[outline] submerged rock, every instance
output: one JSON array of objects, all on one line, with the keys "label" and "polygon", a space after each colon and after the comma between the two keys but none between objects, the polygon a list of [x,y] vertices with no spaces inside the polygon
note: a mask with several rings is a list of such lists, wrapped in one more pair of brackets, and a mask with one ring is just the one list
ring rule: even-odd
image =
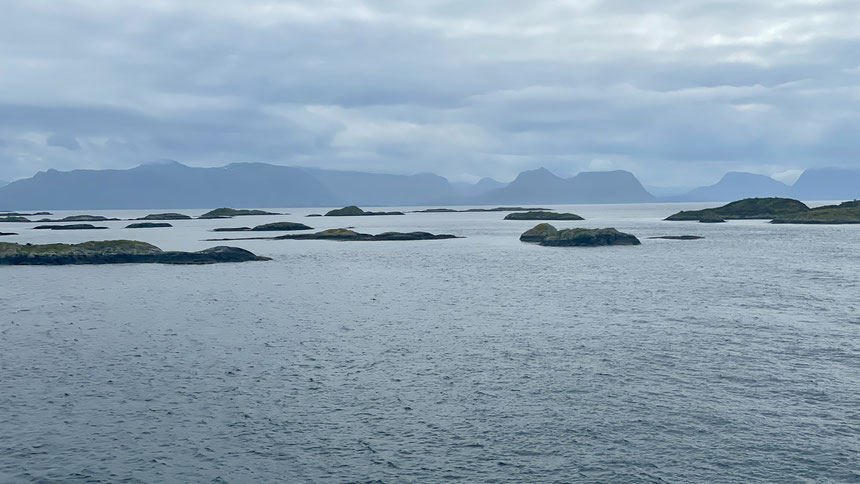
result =
[{"label": "submerged rock", "polygon": [[506,220],[584,220],[582,217],[572,213],[559,213],[547,211],[530,211],[526,212],[522,212],[510,213],[503,218]]},{"label": "submerged rock", "polygon": [[559,230],[548,224],[539,224],[539,225],[522,234],[520,240],[531,242],[536,242],[543,246],[579,246],[583,247],[613,245],[641,245],[640,241],[633,235],[620,232],[613,228],[592,229],[578,228]]},{"label": "submerged rock", "polygon": [[682,235],[678,236],[672,235],[668,235],[666,236],[658,236],[648,237],[648,239],[655,239],[678,240],[697,240],[705,238],[701,236],[687,235]]},{"label": "submerged rock", "polygon": [[666,218],[667,221],[702,221],[708,223],[714,223],[731,219],[769,219],[780,218],[786,215],[792,215],[809,211],[809,207],[797,200],[777,197],[769,197],[767,198],[749,198],[732,202],[723,206],[709,209],[689,211],[681,211]]},{"label": "submerged rock", "polygon": [[271,215],[283,215],[278,213],[267,212],[262,210],[235,209],[231,208],[219,208],[206,213],[205,213],[198,218],[203,219],[231,218],[237,216]]},{"label": "submerged rock", "polygon": [[125,228],[129,229],[146,228],[168,228],[173,226],[169,223],[162,223],[146,222],[141,223],[133,223],[126,226]]},{"label": "submerged rock", "polygon": [[177,213],[158,213],[156,214],[150,214],[136,220],[189,220],[193,218],[185,214]]},{"label": "submerged rock", "polygon": [[34,227],[34,229],[43,230],[97,230],[106,229],[109,227],[95,226],[88,224],[69,224],[65,225],[42,225]]},{"label": "submerged rock", "polygon": [[252,227],[223,227],[221,228],[216,228],[211,231],[215,232],[239,232],[250,231]]},{"label": "submerged rock", "polygon": [[399,211],[387,212],[375,212],[365,211],[356,206],[348,206],[343,208],[332,210],[326,213],[325,216],[371,216],[394,215],[404,215],[404,213]]},{"label": "submerged rock", "polygon": [[220,246],[197,252],[166,252],[155,246],[144,242],[124,240],[114,240],[112,241],[95,241],[76,244],[51,244],[39,245],[8,243],[0,243],[0,265],[48,265],[93,264],[148,263],[179,264],[206,264],[222,262],[237,262],[270,260],[269,258],[261,257],[241,248]]}]

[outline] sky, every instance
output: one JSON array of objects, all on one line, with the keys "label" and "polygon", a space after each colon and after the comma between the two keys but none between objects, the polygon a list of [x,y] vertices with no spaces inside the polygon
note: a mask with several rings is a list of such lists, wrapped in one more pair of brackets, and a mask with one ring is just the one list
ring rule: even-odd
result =
[{"label": "sky", "polygon": [[564,177],[592,170],[627,169],[652,186],[693,186],[714,183],[727,171],[751,171],[791,183],[807,167],[860,167],[860,3],[855,0],[648,0],[569,1],[553,0],[316,0],[312,1],[218,0],[4,0],[0,20],[0,179],[13,180],[47,169],[126,168],[161,159],[174,159],[193,166],[218,166],[233,162],[258,162],[391,173],[434,172],[455,181],[474,181],[486,176],[509,182],[518,172],[543,166]]}]

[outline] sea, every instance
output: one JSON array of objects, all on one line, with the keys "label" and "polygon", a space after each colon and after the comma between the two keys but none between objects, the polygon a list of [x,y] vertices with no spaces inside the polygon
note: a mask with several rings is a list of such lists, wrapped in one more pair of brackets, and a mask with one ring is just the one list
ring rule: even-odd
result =
[{"label": "sea", "polygon": [[[124,229],[130,221],[94,222],[110,229],[90,231],[41,231],[28,224],[3,223],[4,242],[43,243],[122,239],[144,240],[167,250],[198,250],[218,245],[241,246],[273,261],[208,265],[0,266],[0,483],[247,483],[270,482],[376,483],[449,482],[502,483],[860,483],[860,226],[771,225],[765,221],[733,221],[723,224],[662,221],[673,212],[714,204],[550,205],[583,216],[586,221],[553,223],[558,227],[610,227],[639,236],[643,245],[588,248],[543,247],[519,242],[518,236],[538,222],[503,220],[505,213],[408,213],[402,216],[305,218],[326,209],[270,208],[290,215],[171,221],[172,229]],[[352,242],[289,240],[210,242],[208,238],[259,235],[210,232],[215,227],[251,226],[278,221],[303,222],[317,229],[352,227],[358,232],[424,231],[462,236],[451,240]],[[130,219],[165,210],[55,212],[55,217],[83,213]],[[648,239],[667,235],[698,235],[701,240]],[[206,210],[172,210],[195,216]]]}]

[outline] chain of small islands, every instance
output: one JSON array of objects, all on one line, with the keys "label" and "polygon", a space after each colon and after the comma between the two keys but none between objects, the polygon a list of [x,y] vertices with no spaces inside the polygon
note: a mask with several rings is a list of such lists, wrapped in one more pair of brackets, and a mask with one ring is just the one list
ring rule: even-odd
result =
[{"label": "chain of small islands", "polygon": [[[196,252],[165,251],[149,243],[130,240],[107,240],[68,244],[40,244],[0,242],[0,265],[48,265],[146,263],[177,264],[206,264],[230,262],[267,261],[271,259],[237,247],[219,246]],[[743,199],[715,208],[679,212],[667,217],[664,221],[695,221],[701,223],[724,223],[729,220],[769,220],[773,224],[860,224],[860,201],[856,200],[812,208],[795,199],[769,197]],[[574,228],[558,229],[546,221],[583,221],[581,216],[571,213],[560,213],[545,208],[497,207],[465,209],[442,208],[418,210],[411,213],[450,213],[509,212],[503,220],[542,221],[519,237],[522,242],[554,247],[633,246],[642,244],[636,236],[610,228]],[[436,234],[420,231],[371,234],[356,232],[351,227],[309,232],[314,228],[302,223],[284,221],[252,226],[214,228],[212,232],[303,232],[284,235],[204,239],[208,241],[278,240],[383,241],[413,241],[455,239],[464,237],[450,234]],[[75,215],[58,219],[42,218],[34,221],[32,217],[53,215],[49,212],[21,213],[0,211],[0,223],[38,223],[33,230],[103,230],[109,227],[93,225],[100,222],[120,220],[96,215]],[[173,212],[151,214],[135,220],[124,228],[130,229],[169,228],[173,226],[169,221],[192,220],[191,216]],[[290,215],[259,210],[219,208],[196,217],[200,219],[232,219],[236,217]],[[319,214],[310,214],[305,217],[405,216],[402,211],[380,212],[365,211],[355,205]],[[695,240],[704,238],[696,235],[664,235],[650,239]],[[19,234],[0,231],[0,236],[15,236]]]}]

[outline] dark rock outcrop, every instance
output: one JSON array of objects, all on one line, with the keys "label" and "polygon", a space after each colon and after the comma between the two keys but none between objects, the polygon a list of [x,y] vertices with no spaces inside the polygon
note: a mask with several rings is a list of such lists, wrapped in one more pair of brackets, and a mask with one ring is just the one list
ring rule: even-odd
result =
[{"label": "dark rock outcrop", "polygon": [[710,221],[714,221],[718,218],[727,219],[768,219],[781,218],[787,215],[791,215],[807,212],[810,208],[798,200],[783,198],[772,197],[768,198],[751,198],[735,201],[720,207],[691,211],[682,211],[665,218],[669,221],[701,221],[706,218]]},{"label": "dark rock outcrop", "polygon": [[723,217],[715,213],[709,212],[711,213],[704,213],[700,216],[699,221],[701,223],[724,223],[727,221]]},{"label": "dark rock outcrop", "polygon": [[558,234],[558,230],[553,226],[547,223],[541,223],[525,232],[520,236],[520,240],[524,242],[539,243],[548,237],[553,236]]},{"label": "dark rock outcrop", "polygon": [[0,232],[0,236],[12,236],[19,235],[16,233],[12,233]]},{"label": "dark rock outcrop", "polygon": [[65,225],[42,225],[34,227],[34,229],[43,230],[89,230],[106,229],[109,227],[94,226],[90,224],[69,224]]},{"label": "dark rock outcrop", "polygon": [[356,206],[348,206],[343,208],[332,210],[326,213],[325,216],[371,216],[394,215],[404,215],[404,213],[399,211],[387,212],[375,212],[365,211]]},{"label": "dark rock outcrop", "polygon": [[126,226],[125,228],[129,229],[148,228],[168,228],[173,226],[169,223],[145,222],[140,223],[133,223]]},{"label": "dark rock outcrop", "polygon": [[559,230],[548,224],[539,224],[539,225],[522,234],[520,240],[538,243],[543,246],[568,246],[587,247],[613,245],[641,245],[640,241],[633,235],[620,232],[613,228],[592,229],[578,228]]},{"label": "dark rock outcrop", "polygon": [[572,213],[559,213],[547,211],[529,211],[527,212],[519,212],[511,213],[505,216],[504,220],[574,220],[572,221],[580,220],[584,220],[582,217]]},{"label": "dark rock outcrop", "polygon": [[124,240],[114,240],[112,241],[96,241],[77,244],[55,244],[37,245],[10,243],[0,243],[0,265],[48,265],[93,264],[148,263],[177,264],[207,264],[225,262],[237,262],[270,260],[269,258],[261,257],[241,248],[220,246],[197,252],[166,252],[153,245],[144,242]]},{"label": "dark rock outcrop", "polygon": [[185,214],[175,213],[158,213],[156,214],[150,214],[136,220],[189,220],[193,218]]},{"label": "dark rock outcrop", "polygon": [[231,208],[218,208],[205,213],[198,218],[203,219],[231,218],[237,216],[273,215],[283,215],[278,213],[267,212],[262,210],[235,209]]},{"label": "dark rock outcrop", "polygon": [[274,222],[276,223],[271,223],[257,226],[251,229],[251,231],[287,231],[308,230],[312,230],[313,228],[304,224],[291,222]]}]

